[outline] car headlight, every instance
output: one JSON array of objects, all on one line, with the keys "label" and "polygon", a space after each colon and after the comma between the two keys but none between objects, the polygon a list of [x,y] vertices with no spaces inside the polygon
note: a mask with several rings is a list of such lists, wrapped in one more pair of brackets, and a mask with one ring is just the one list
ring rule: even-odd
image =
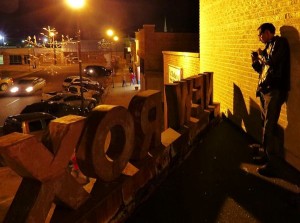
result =
[{"label": "car headlight", "polygon": [[95,71],[91,69],[90,68],[89,73],[93,73]]},{"label": "car headlight", "polygon": [[28,93],[32,91],[33,91],[33,87],[31,86],[26,88],[26,92]]},{"label": "car headlight", "polygon": [[10,90],[11,93],[15,93],[19,91],[19,88],[17,87],[12,87]]}]

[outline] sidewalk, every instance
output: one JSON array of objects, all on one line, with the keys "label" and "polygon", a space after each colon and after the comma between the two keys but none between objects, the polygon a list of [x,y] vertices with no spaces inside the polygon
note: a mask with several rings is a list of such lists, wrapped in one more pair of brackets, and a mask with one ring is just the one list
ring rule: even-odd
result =
[{"label": "sidewalk", "polygon": [[14,79],[20,78],[29,74],[31,74],[44,69],[46,67],[42,66],[39,66],[35,69],[34,69],[31,67],[27,67],[23,65],[17,66],[19,65],[1,65],[0,68],[0,75],[5,77],[6,76],[11,77]]},{"label": "sidewalk", "polygon": [[127,220],[127,223],[158,223],[195,223],[206,222],[211,223],[215,222],[226,223],[254,223],[258,222],[283,223],[293,223],[300,222],[300,173],[288,165],[285,166],[279,178],[269,178],[261,176],[255,171],[258,165],[253,164],[248,145],[254,142],[244,133],[235,127],[228,120],[223,120],[221,123],[209,130],[188,158],[179,169],[174,172],[168,178],[149,199],[146,203],[137,210],[132,217]]},{"label": "sidewalk", "polygon": [[126,86],[122,87],[122,83],[118,82],[114,83],[114,88],[111,86],[110,86],[108,94],[104,102],[104,104],[115,105],[120,105],[125,107],[128,108],[129,103],[133,96],[137,94],[139,91],[140,90],[135,90],[135,87],[136,86],[127,84]]},{"label": "sidewalk", "polygon": [[13,78],[18,78],[40,71],[49,71],[57,69],[58,70],[64,68],[62,69],[67,69],[78,70],[78,64],[66,65],[57,65],[50,64],[46,65],[40,65],[35,68],[30,67],[32,66],[22,65],[0,65],[0,74],[4,75],[5,76],[9,76]]}]

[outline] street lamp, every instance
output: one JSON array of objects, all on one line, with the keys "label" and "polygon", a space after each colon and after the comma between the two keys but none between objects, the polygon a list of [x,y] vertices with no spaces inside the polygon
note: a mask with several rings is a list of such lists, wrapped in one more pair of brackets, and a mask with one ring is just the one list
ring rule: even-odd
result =
[{"label": "street lamp", "polygon": [[53,48],[54,58],[54,65],[56,65],[57,61],[56,63],[56,58],[55,43],[55,34],[57,34],[57,32],[55,33],[56,32],[51,32],[50,35],[50,37],[52,37]]},{"label": "street lamp", "polygon": [[[83,112],[83,108],[84,100],[83,95],[82,70],[81,50],[81,39],[80,22],[79,14],[78,12],[77,19],[77,28],[78,32],[77,37],[78,55],[79,72],[80,82],[81,103],[81,109]],[[69,6],[75,10],[79,10],[84,7],[85,3],[85,0],[66,0],[66,2]]]},{"label": "street lamp", "polygon": [[112,75],[112,79],[113,89],[114,87],[114,82],[113,77],[115,70],[114,71],[114,66],[112,62],[113,62],[112,59],[112,48],[113,42],[114,40],[116,43],[119,39],[119,37],[115,35],[114,37],[114,31],[112,29],[108,29],[106,32],[106,33],[109,37],[113,39],[113,41],[111,40],[109,41],[110,43],[110,54],[111,56],[110,61],[112,68],[113,72]]},{"label": "street lamp", "polygon": [[4,35],[0,35],[0,40],[2,40],[3,47],[5,44],[5,39]]},{"label": "street lamp", "polygon": [[48,32],[48,35],[43,34],[45,33],[39,33],[44,36],[45,36],[45,37],[50,39],[49,46],[50,44],[50,48],[51,48],[51,44],[52,44],[53,50],[53,61],[55,66],[57,64],[56,57],[55,42],[55,35],[58,34],[58,33],[55,28],[51,28],[49,25],[47,28],[43,27],[43,31],[44,30]]}]

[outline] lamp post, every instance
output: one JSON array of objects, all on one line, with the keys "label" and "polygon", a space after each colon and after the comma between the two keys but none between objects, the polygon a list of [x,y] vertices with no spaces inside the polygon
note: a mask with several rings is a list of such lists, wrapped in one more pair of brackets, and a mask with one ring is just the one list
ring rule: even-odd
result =
[{"label": "lamp post", "polygon": [[108,29],[106,32],[106,33],[109,37],[113,39],[113,40],[114,41],[110,40],[110,54],[111,56],[110,61],[112,68],[113,72],[112,73],[112,79],[113,89],[114,87],[114,81],[113,76],[115,71],[114,66],[112,63],[112,49],[113,41],[117,42],[119,39],[119,37],[115,35],[114,37],[114,31],[112,29]]},{"label": "lamp post", "polygon": [[55,34],[57,34],[57,32],[51,32],[50,35],[52,38],[53,49],[54,59],[54,65],[56,65],[57,64],[56,57],[55,42]]},{"label": "lamp post", "polygon": [[[77,20],[77,32],[78,30],[77,37],[77,42],[78,58],[79,70],[80,84],[81,102],[81,109],[83,113],[83,106],[84,102],[83,93],[83,86],[82,73],[82,69],[81,50],[81,37],[80,24],[80,20],[79,13],[78,11]],[[84,7],[85,3],[85,0],[66,0],[67,4],[72,8],[75,10],[79,11],[80,9]]]},{"label": "lamp post", "polygon": [[56,57],[55,42],[55,36],[58,32],[57,33],[55,28],[51,28],[49,25],[46,29],[45,27],[42,29],[48,32],[48,35],[43,34],[45,33],[39,33],[42,35],[46,37],[50,40],[49,45],[50,49],[51,48],[51,44],[52,44],[53,52],[53,62],[55,66],[57,64]]}]

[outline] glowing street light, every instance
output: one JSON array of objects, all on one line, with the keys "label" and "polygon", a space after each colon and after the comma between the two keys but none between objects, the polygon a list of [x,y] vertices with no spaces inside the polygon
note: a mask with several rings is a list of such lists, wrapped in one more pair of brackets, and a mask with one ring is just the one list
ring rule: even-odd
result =
[{"label": "glowing street light", "polygon": [[[112,38],[113,41],[117,42],[119,39],[119,37],[115,35],[114,37],[114,31],[112,29],[108,29],[106,32],[107,35],[111,38]],[[111,61],[110,61],[112,68],[113,72],[112,75],[112,79],[113,89],[114,87],[114,82],[113,78],[114,72],[114,67],[112,63],[112,46],[113,43],[110,39],[110,53],[111,57],[110,59]]]},{"label": "glowing street light", "polygon": [[106,32],[108,36],[111,36],[109,37],[113,36],[114,32],[113,30],[109,29],[110,30],[106,30],[108,31]]},{"label": "glowing street light", "polygon": [[5,36],[4,35],[0,35],[0,40],[2,40],[3,47],[5,44]]},{"label": "glowing street light", "polygon": [[113,39],[114,41],[118,41],[119,39],[119,37],[118,36],[114,36]]},{"label": "glowing street light", "polygon": [[66,0],[67,4],[71,7],[75,9],[79,9],[83,8],[85,4],[85,0]]},{"label": "glowing street light", "polygon": [[[79,13],[78,11],[77,23],[77,27],[78,33],[77,37],[78,55],[79,73],[80,80],[80,84],[81,102],[81,108],[83,112],[83,107],[84,101],[83,94],[82,69],[81,51],[81,39],[80,22]],[[75,10],[79,11],[80,9],[84,7],[85,3],[85,0],[66,0],[66,2],[69,6]]]},{"label": "glowing street light", "polygon": [[58,33],[55,28],[51,28],[49,25],[47,28],[43,27],[43,31],[44,30],[48,32],[48,35],[43,34],[45,33],[39,33],[50,40],[49,45],[50,43],[50,48],[52,43],[53,51],[53,61],[55,66],[57,64],[56,57],[55,42],[55,35],[58,34]]}]

